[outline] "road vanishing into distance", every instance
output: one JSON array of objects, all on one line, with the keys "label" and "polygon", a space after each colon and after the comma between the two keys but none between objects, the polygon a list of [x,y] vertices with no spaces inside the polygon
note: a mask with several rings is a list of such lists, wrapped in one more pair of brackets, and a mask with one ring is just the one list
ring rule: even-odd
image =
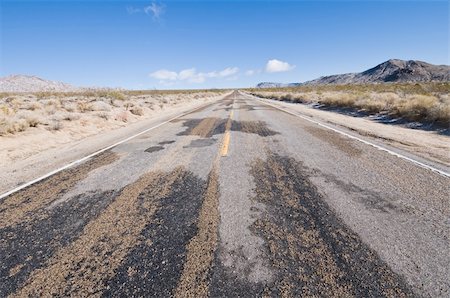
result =
[{"label": "road vanishing into distance", "polygon": [[169,122],[8,196],[0,200],[0,296],[25,297],[55,296],[238,297],[408,297],[417,296],[446,297],[450,296],[449,261],[449,178],[378,149],[277,109],[247,94],[235,91],[222,99]]}]

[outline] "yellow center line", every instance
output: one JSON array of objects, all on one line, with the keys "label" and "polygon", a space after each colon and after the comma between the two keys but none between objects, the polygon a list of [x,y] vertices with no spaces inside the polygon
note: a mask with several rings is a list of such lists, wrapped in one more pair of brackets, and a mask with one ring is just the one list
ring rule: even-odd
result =
[{"label": "yellow center line", "polygon": [[[233,113],[233,108],[232,108],[227,122],[223,139],[222,144],[220,155],[223,157],[228,155],[228,152],[231,135],[230,134],[230,130],[232,121]],[[232,107],[233,107],[234,103],[234,100],[233,103]]]}]

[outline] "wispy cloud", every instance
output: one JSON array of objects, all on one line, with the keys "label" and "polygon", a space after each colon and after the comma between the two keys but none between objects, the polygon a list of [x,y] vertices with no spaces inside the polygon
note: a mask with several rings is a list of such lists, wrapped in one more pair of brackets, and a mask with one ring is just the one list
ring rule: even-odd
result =
[{"label": "wispy cloud", "polygon": [[157,4],[156,2],[152,2],[151,5],[145,7],[144,10],[145,13],[152,16],[154,20],[159,20],[165,12],[165,5],[163,4]]},{"label": "wispy cloud", "polygon": [[251,70],[247,70],[245,73],[246,76],[251,76],[259,74],[262,72],[261,69],[249,69]]},{"label": "wispy cloud", "polygon": [[266,72],[271,73],[280,72],[284,72],[289,71],[295,68],[295,65],[291,65],[288,63],[280,60],[274,59],[268,61],[265,68]]},{"label": "wispy cloud", "polygon": [[237,74],[239,73],[239,68],[235,67],[229,67],[219,71],[203,72],[197,72],[196,68],[191,68],[182,70],[178,72],[172,71],[166,69],[162,69],[154,72],[150,74],[150,77],[159,80],[159,84],[166,85],[171,82],[176,82],[183,81],[191,83],[202,83],[211,78],[216,78],[235,79]]},{"label": "wispy cloud", "polygon": [[160,21],[166,10],[166,6],[163,4],[158,4],[157,2],[153,2],[149,5],[144,7],[136,7],[130,6],[126,7],[127,13],[131,15],[131,14],[144,13],[152,17],[154,21]]},{"label": "wispy cloud", "polygon": [[127,9],[127,13],[129,14],[133,14],[142,12],[142,9],[133,7],[132,6],[128,6],[126,9]]}]

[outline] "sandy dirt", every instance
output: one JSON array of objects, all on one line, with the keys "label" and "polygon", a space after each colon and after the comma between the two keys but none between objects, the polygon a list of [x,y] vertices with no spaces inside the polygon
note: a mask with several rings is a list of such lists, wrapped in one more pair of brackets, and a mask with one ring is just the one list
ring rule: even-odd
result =
[{"label": "sandy dirt", "polygon": [[[39,124],[35,127],[27,127],[23,130],[0,134],[0,192],[5,192],[12,188],[45,174],[55,169],[119,141],[170,118],[222,98],[224,93],[199,92],[184,94],[165,94],[158,97],[146,96],[134,96],[125,100],[112,100],[109,104],[105,99],[80,101],[90,103],[93,107],[86,111],[80,112],[79,105],[75,98],[51,99],[52,114],[48,114],[46,100],[37,99],[32,95],[23,95],[15,96],[10,106],[20,106],[14,111],[11,107],[7,116],[5,112],[8,105],[7,98],[2,99],[3,121],[0,125],[4,130],[7,125],[12,123],[23,115],[39,119]],[[29,105],[35,103],[43,106],[34,110],[26,110]],[[73,105],[78,104],[76,109],[69,112],[63,107]],[[124,107],[130,102],[135,106],[128,108]],[[139,113],[131,112],[134,107],[139,109]],[[53,125],[58,125],[59,129],[54,129]]]}]

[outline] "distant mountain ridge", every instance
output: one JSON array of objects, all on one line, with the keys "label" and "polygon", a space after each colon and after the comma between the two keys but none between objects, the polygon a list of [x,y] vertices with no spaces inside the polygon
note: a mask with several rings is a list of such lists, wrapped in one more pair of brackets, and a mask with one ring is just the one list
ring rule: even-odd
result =
[{"label": "distant mountain ridge", "polygon": [[[414,60],[409,60],[391,59],[363,72],[357,73],[350,73],[333,75],[320,77],[320,78],[302,83],[297,83],[297,85],[315,85],[338,84],[353,84],[376,83],[381,83],[396,82],[400,83],[415,82],[450,82],[450,66],[446,65],[435,65],[420,61]],[[271,86],[284,85],[279,83],[265,83],[261,86]]]},{"label": "distant mountain ridge", "polygon": [[288,83],[286,84],[282,83],[266,82],[262,82],[258,84],[257,83],[257,88],[272,88],[289,87],[294,87],[302,84],[300,83]]},{"label": "distant mountain ridge", "polygon": [[76,87],[72,85],[66,83],[55,81],[47,80],[40,78],[36,76],[24,75],[11,75],[9,76],[0,78],[0,92],[45,92],[49,91],[56,92],[70,92],[84,90],[84,88]]}]

